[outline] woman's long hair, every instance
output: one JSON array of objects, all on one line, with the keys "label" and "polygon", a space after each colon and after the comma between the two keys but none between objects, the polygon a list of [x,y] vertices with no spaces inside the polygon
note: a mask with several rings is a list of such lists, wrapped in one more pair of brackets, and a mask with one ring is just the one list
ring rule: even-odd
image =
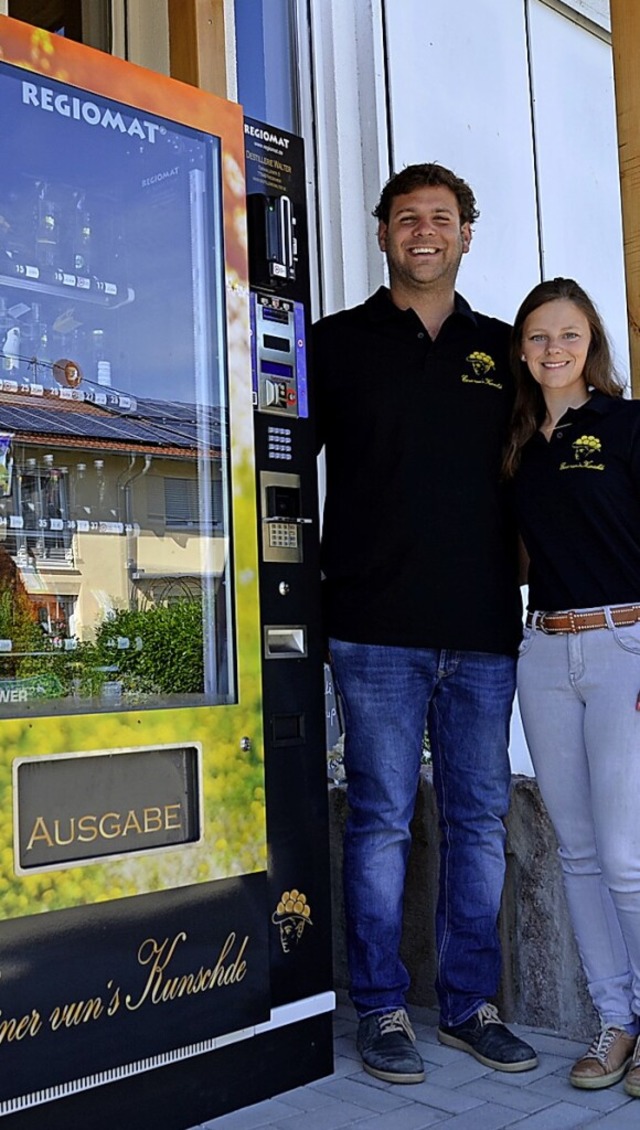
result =
[{"label": "woman's long hair", "polygon": [[503,466],[503,477],[512,478],[519,464],[522,448],[545,420],[546,407],[541,387],[530,374],[527,364],[521,360],[523,327],[528,316],[545,303],[563,299],[571,301],[585,316],[589,324],[591,336],[584,368],[584,377],[588,387],[609,396],[618,397],[623,394],[624,387],[614,370],[610,349],[604,324],[591,298],[574,280],[560,277],[537,284],[524,299],[516,315],[511,336],[510,351],[510,365],[516,384],[516,394]]}]

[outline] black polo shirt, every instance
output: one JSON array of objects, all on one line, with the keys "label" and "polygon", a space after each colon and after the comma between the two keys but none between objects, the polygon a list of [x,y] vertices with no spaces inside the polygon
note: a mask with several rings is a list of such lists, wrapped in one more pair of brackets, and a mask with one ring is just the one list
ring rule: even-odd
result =
[{"label": "black polo shirt", "polygon": [[514,538],[499,473],[504,436],[512,405],[512,384],[507,361],[509,327],[503,322],[473,312],[464,299],[456,295],[455,309],[433,342],[414,310],[398,310],[384,287],[362,305],[322,319],[314,328],[314,365],[318,404],[319,446],[326,445],[327,483],[322,552],[328,634],[350,642],[512,653],[520,637],[520,598],[516,580]]},{"label": "black polo shirt", "polygon": [[531,560],[529,576],[529,609],[547,611],[594,607],[640,601],[640,403],[595,393],[580,409],[569,409],[557,425],[549,441],[538,431],[523,448],[521,464],[514,481],[515,506],[523,538]]}]

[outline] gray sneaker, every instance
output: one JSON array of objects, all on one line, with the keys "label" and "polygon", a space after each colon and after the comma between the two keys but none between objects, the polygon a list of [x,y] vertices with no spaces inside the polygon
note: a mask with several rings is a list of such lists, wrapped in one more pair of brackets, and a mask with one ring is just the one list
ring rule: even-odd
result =
[{"label": "gray sneaker", "polygon": [[357,1036],[357,1048],[362,1058],[365,1071],[383,1081],[401,1084],[421,1083],[425,1077],[423,1061],[415,1047],[415,1036],[405,1009],[401,1008],[389,1013],[368,1015],[360,1020]]}]

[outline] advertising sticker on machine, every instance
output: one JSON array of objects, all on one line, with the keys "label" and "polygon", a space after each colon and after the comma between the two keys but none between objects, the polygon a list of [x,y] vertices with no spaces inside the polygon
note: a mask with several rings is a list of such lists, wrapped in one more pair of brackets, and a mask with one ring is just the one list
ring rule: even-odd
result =
[{"label": "advertising sticker on machine", "polygon": [[0,16],[0,128],[4,143],[0,194],[0,1026],[0,1114],[213,1048],[222,1037],[269,1019],[268,960],[271,907],[266,890],[266,842],[256,538],[256,494],[253,446],[243,127],[240,107]]},{"label": "advertising sticker on machine", "polygon": [[258,407],[305,419],[309,414],[305,340],[305,315],[303,303],[289,295],[299,291],[300,249],[306,242],[304,161],[301,139],[248,118],[244,124],[247,183],[247,205],[252,234],[251,280],[256,288],[264,287],[266,292],[251,294],[252,348],[260,354],[253,359],[254,393]]}]

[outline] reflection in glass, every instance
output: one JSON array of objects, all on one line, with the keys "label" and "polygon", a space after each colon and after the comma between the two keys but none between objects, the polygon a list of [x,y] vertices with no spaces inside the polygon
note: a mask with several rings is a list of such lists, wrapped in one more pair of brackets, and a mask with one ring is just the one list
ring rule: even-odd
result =
[{"label": "reflection in glass", "polygon": [[0,198],[0,715],[50,713],[53,699],[58,711],[91,711],[231,702],[235,699],[230,570],[229,477],[219,139],[85,92],[0,65],[0,123],[3,139],[3,174]]},{"label": "reflection in glass", "polygon": [[237,55],[238,98],[248,116],[295,133],[300,133],[298,95],[295,4],[290,0],[235,0],[234,9]]}]

